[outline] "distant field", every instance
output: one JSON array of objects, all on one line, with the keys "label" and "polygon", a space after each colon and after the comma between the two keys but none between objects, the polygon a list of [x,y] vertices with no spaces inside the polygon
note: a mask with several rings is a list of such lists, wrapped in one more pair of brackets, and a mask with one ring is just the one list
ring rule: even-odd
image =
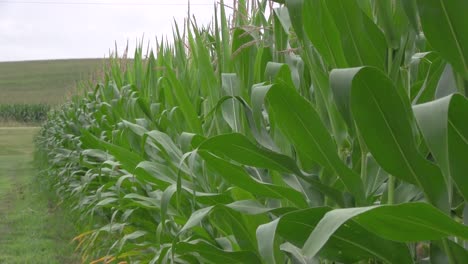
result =
[{"label": "distant field", "polygon": [[74,59],[72,60],[56,60],[34,61],[10,62],[0,62],[0,104],[14,104],[19,103],[34,104],[38,103],[57,104],[63,102],[67,95],[71,93],[79,81],[89,81],[103,68],[104,59]]}]

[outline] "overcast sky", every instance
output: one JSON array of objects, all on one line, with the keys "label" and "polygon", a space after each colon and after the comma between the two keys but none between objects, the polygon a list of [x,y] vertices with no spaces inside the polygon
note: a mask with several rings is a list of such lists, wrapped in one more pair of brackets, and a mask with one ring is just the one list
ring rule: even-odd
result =
[{"label": "overcast sky", "polygon": [[[0,0],[0,61],[72,58],[97,58],[108,57],[110,50],[114,50],[114,43],[117,42],[119,53],[123,50],[128,40],[133,48],[137,39],[145,38],[145,44],[149,39],[154,43],[155,36],[171,35],[174,18],[181,23],[187,14],[187,0],[119,0],[115,1],[101,0]],[[208,24],[213,15],[215,0],[191,0],[191,13],[196,16],[198,23]]]}]

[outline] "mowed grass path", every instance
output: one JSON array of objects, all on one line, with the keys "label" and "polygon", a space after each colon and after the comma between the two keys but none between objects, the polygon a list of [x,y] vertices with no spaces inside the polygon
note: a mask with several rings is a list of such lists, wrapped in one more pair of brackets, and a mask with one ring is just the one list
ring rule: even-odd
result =
[{"label": "mowed grass path", "polygon": [[69,221],[56,206],[47,193],[40,190],[34,176],[37,172],[33,164],[33,137],[39,128],[23,127],[10,128],[0,127],[0,263],[4,264],[17,263],[30,263],[34,264],[49,263],[79,263],[73,253],[73,249],[70,241],[73,231]]},{"label": "mowed grass path", "polygon": [[77,84],[81,81],[90,81],[103,67],[105,61],[102,59],[72,59],[68,60],[54,60],[32,61],[8,62],[0,62],[0,104],[35,104],[39,103],[56,104],[64,102],[67,95],[72,94]]}]

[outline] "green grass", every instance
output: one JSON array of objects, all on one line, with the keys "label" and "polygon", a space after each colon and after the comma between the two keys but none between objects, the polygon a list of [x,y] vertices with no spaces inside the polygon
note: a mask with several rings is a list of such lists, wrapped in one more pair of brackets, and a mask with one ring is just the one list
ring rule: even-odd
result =
[{"label": "green grass", "polygon": [[72,60],[55,60],[33,61],[9,62],[0,62],[0,104],[36,104],[40,103],[55,104],[63,102],[66,97],[73,92],[77,84],[81,80],[88,80],[93,79],[96,72],[102,69],[103,63],[103,59],[76,59]]},{"label": "green grass", "polygon": [[39,130],[35,128],[20,128],[0,128],[0,251],[0,263],[78,263],[69,242],[73,233],[67,217],[57,208],[51,197],[38,189],[33,176],[36,171],[33,164],[33,135]]}]

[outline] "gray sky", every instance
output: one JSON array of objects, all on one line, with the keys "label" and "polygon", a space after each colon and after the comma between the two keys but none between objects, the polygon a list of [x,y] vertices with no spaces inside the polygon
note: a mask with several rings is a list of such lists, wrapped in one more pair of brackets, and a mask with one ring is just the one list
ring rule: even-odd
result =
[{"label": "gray sky", "polygon": [[[140,40],[144,34],[145,44],[149,39],[154,44],[155,36],[171,35],[174,18],[181,24],[187,13],[187,0],[119,0],[115,1],[101,0],[0,0],[0,61],[72,58],[95,58],[108,57],[110,50],[114,50],[114,43],[117,42],[119,54],[125,48],[128,39],[130,46],[130,50],[133,50],[136,40]],[[215,0],[191,0],[191,12],[197,19],[198,24],[208,24],[213,15]]]}]

